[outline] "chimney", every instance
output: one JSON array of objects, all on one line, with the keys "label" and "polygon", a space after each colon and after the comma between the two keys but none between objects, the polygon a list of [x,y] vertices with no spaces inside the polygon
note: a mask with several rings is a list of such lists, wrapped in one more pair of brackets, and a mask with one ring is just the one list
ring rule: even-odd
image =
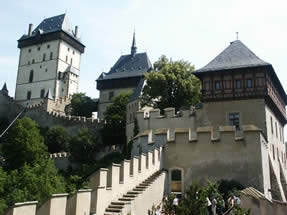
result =
[{"label": "chimney", "polygon": [[77,39],[78,35],[78,26],[75,26],[75,36]]},{"label": "chimney", "polygon": [[32,34],[32,32],[33,24],[29,24],[28,35],[29,36],[33,35]]}]

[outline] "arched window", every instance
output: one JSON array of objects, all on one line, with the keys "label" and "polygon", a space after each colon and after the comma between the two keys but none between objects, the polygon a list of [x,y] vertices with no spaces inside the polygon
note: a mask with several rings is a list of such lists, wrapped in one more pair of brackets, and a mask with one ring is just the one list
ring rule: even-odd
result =
[{"label": "arched window", "polygon": [[34,71],[32,70],[31,69],[29,76],[29,83],[33,82]]}]

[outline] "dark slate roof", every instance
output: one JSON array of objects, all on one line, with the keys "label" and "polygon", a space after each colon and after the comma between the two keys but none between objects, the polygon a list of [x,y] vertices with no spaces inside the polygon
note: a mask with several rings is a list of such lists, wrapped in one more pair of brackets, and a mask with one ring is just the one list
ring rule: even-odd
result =
[{"label": "dark slate roof", "polygon": [[137,86],[134,90],[133,93],[130,98],[129,102],[131,102],[137,99],[141,96],[141,93],[145,84],[145,79],[143,78],[141,78]]},{"label": "dark slate roof", "polygon": [[244,68],[262,66],[268,66],[272,65],[262,60],[258,57],[246,46],[239,40],[235,41],[231,42],[229,46],[224,50],[208,64],[200,69],[196,70],[195,73],[224,70],[239,68]]},{"label": "dark slate roof", "polygon": [[152,66],[148,57],[146,53],[139,53],[132,56],[131,54],[129,55],[122,55],[108,73],[102,73],[97,80],[98,81],[102,80],[119,79],[123,78],[134,77],[143,76],[145,72],[149,71],[150,70]]},{"label": "dark slate roof", "polygon": [[[35,36],[38,33],[42,34],[60,31],[64,31],[75,38],[76,39],[72,26],[69,22],[69,21],[66,14],[62,14],[60,15],[44,19],[33,31],[31,37]],[[25,39],[30,37],[27,35],[23,35],[20,39],[20,40]]]}]

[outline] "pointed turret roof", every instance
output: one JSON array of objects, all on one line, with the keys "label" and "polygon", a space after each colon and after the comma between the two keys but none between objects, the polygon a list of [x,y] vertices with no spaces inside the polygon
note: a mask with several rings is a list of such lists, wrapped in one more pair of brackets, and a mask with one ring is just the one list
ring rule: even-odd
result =
[{"label": "pointed turret roof", "polygon": [[134,31],[133,38],[131,49],[131,55],[134,56],[135,55],[137,51],[136,42],[135,36],[135,32]]},{"label": "pointed turret roof", "polygon": [[53,99],[53,98],[50,88],[49,88],[45,97],[47,99]]},{"label": "pointed turret roof", "polygon": [[3,92],[7,92],[8,94],[8,90],[7,87],[6,82],[5,82],[1,90]]},{"label": "pointed turret roof", "polygon": [[209,63],[205,66],[195,72],[196,73],[225,70],[232,69],[241,68],[245,68],[263,66],[271,66],[271,64],[264,61],[258,57],[245,45],[239,40],[234,40],[236,41],[231,42],[229,46],[224,50]]}]

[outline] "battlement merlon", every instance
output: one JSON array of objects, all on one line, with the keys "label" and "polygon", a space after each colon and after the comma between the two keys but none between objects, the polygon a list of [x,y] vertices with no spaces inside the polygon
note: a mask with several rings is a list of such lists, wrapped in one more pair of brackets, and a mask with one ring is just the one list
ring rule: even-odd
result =
[{"label": "battlement merlon", "polygon": [[173,142],[178,134],[187,134],[189,142],[196,142],[198,141],[198,137],[199,135],[204,136],[208,136],[212,142],[220,141],[223,135],[227,133],[232,136],[234,141],[240,141],[244,140],[245,136],[248,135],[248,132],[255,132],[262,133],[261,129],[254,125],[242,125],[242,129],[241,130],[237,130],[235,126],[227,126],[223,125],[225,126],[219,126],[217,131],[213,128],[215,127],[210,126],[198,127],[194,129],[190,128],[177,128],[171,129],[165,128],[150,130],[146,130],[142,132],[141,132],[133,139],[136,141],[141,138],[146,138],[146,140],[147,144],[151,144],[155,143],[159,136],[166,139],[166,142]]}]

